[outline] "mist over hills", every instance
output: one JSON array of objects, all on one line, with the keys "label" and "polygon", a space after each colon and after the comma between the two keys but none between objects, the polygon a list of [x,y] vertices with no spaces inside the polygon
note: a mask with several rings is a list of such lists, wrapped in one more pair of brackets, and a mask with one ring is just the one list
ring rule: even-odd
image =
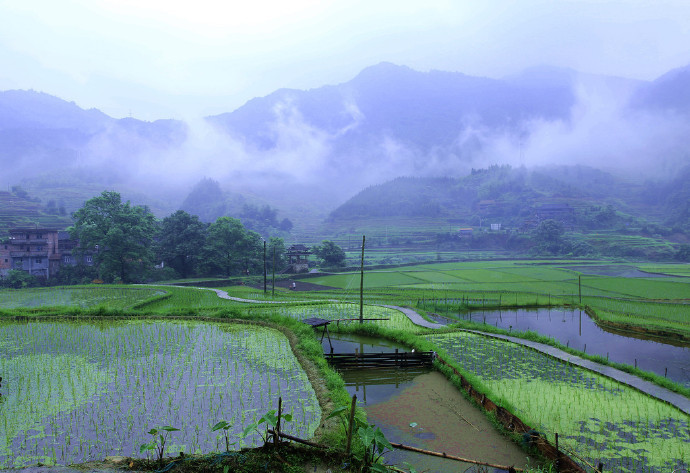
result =
[{"label": "mist over hills", "polygon": [[219,182],[224,191],[275,206],[292,219],[307,212],[314,218],[322,218],[362,189],[403,176],[461,178],[474,169],[496,164],[533,167],[547,165],[587,165],[630,176],[665,181],[690,161],[686,138],[690,133],[690,67],[674,70],[651,82],[578,73],[574,70],[540,66],[503,79],[475,77],[455,72],[418,72],[404,66],[383,63],[367,68],[350,81],[309,90],[280,89],[267,96],[253,99],[234,111],[193,121],[114,119],[97,110],[83,110],[75,104],[35,91],[0,91],[0,161],[6,186],[20,184],[42,200],[61,200],[70,211],[104,188],[117,190],[134,203],[148,204],[160,217],[179,208],[194,184],[208,175]]}]

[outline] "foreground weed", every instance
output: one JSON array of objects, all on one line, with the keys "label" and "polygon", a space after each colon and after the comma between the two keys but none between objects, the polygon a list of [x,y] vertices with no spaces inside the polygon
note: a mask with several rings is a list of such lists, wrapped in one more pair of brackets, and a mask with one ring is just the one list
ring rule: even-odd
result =
[{"label": "foreground weed", "polygon": [[170,433],[175,431],[179,431],[180,429],[170,426],[164,426],[159,429],[152,428],[148,432],[152,437],[151,441],[140,446],[140,453],[151,451],[157,452],[158,457],[157,459],[159,463],[162,463],[165,450],[165,444],[167,443]]}]

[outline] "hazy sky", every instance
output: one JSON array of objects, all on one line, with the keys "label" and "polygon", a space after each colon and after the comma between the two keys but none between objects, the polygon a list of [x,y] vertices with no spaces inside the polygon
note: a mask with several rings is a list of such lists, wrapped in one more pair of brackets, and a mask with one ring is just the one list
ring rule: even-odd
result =
[{"label": "hazy sky", "polygon": [[385,60],[420,70],[439,69],[500,78],[532,65],[547,64],[570,67],[585,72],[608,74],[652,80],[670,69],[690,64],[690,0],[623,0],[619,1],[497,0],[357,0],[335,1],[289,0],[0,0],[0,89],[36,89],[74,102],[84,108],[97,107],[115,118],[130,115],[142,119],[198,117],[233,110],[255,96],[262,96],[282,87],[306,89],[348,81],[365,67]]}]

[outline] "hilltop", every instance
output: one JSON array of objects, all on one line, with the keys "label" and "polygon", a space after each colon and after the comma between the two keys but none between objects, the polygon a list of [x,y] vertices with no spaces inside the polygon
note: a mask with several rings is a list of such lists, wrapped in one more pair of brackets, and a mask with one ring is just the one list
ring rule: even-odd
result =
[{"label": "hilltop", "polygon": [[[141,121],[134,118],[114,119],[97,110],[83,110],[75,104],[37,91],[0,91],[0,158],[7,183],[20,186],[44,201],[62,201],[68,214],[105,189],[116,190],[135,204],[146,205],[160,218],[181,208],[196,184],[206,177],[216,180],[227,199],[226,213],[242,210],[244,201],[272,207],[295,223],[295,233],[311,234],[329,213],[332,219],[351,218],[353,205],[364,206],[363,214],[376,215],[366,200],[379,199],[375,192],[402,193],[407,200],[389,201],[389,208],[400,214],[420,214],[471,221],[473,200],[530,200],[533,193],[553,199],[561,193],[579,192],[579,199],[610,202],[623,212],[630,205],[651,221],[663,221],[664,206],[644,204],[638,191],[627,192],[625,182],[645,187],[645,195],[657,192],[687,164],[686,138],[690,133],[690,75],[685,67],[650,81],[584,74],[574,70],[542,66],[505,78],[487,78],[446,71],[419,72],[402,65],[382,63],[366,68],[350,80],[309,90],[280,89],[264,97],[256,97],[235,110],[189,122],[174,120]],[[585,179],[566,179],[553,169],[538,186],[540,171],[522,177],[512,195],[496,196],[486,186],[474,189],[472,170],[508,164],[514,168],[543,169],[548,162],[563,169],[607,167],[599,172],[588,171]],[[396,190],[371,189],[400,177]],[[427,191],[427,187],[450,188],[443,197]],[[462,185],[435,183],[438,179],[465,180]],[[681,197],[672,215],[683,215]],[[551,195],[540,187],[544,185],[555,187]],[[609,196],[612,184],[622,192]],[[665,189],[665,198],[677,193],[671,188]],[[355,195],[368,187],[373,194]]]}]

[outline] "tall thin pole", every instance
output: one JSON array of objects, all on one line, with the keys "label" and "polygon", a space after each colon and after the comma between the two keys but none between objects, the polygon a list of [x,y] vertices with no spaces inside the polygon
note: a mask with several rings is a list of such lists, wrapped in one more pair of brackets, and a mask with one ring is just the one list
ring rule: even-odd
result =
[{"label": "tall thin pole", "polygon": [[276,256],[276,250],[275,243],[274,241],[273,250],[273,256],[272,277],[272,296],[276,295],[275,294],[275,276]]},{"label": "tall thin pole", "polygon": [[267,276],[266,255],[266,240],[264,240],[263,262],[264,290],[264,294],[268,293],[267,292]]},{"label": "tall thin pole", "polygon": [[578,286],[579,302],[580,306],[582,304],[582,300],[581,283],[581,275],[578,275]]},{"label": "tall thin pole", "polygon": [[360,290],[360,323],[363,324],[363,289],[364,267],[364,259],[365,241],[365,237],[363,234],[362,241],[361,266]]}]

